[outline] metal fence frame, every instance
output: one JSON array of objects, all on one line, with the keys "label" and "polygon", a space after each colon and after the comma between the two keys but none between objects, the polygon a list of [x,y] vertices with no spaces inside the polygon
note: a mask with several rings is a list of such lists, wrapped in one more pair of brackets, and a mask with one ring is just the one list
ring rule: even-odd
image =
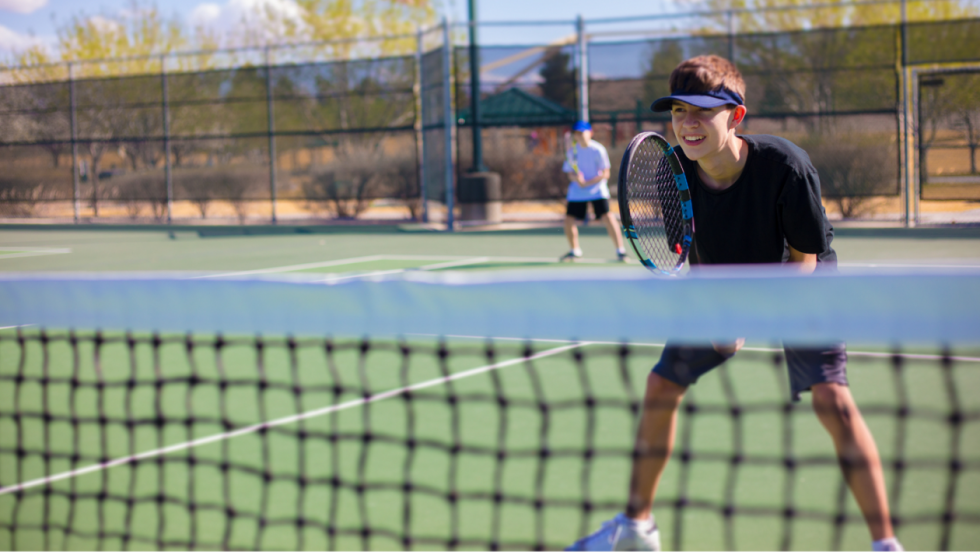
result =
[{"label": "metal fence frame", "polygon": [[[261,49],[266,82],[267,134],[268,143],[271,222],[277,223],[276,140],[272,68],[284,66],[272,64],[273,51],[298,47],[415,38],[416,75],[413,88],[416,108],[413,124],[417,146],[416,154],[423,220],[429,220],[427,197],[425,182],[429,171],[442,172],[445,189],[444,202],[448,211],[447,230],[454,227],[453,213],[457,123],[453,95],[455,76],[453,72],[453,29],[470,30],[471,26],[568,25],[576,28],[575,63],[577,70],[577,114],[580,120],[590,120],[588,54],[590,36],[588,26],[641,21],[667,20],[688,17],[718,16],[715,12],[696,11],[632,18],[585,19],[541,21],[510,21],[455,23],[445,19],[437,26],[419,29],[414,35],[395,35],[298,44],[268,45]],[[864,0],[845,4],[817,4],[768,8],[744,8],[725,11],[730,56],[734,55],[736,30],[735,16],[742,13],[752,13],[900,3],[901,7],[901,56],[896,68],[899,85],[900,194],[903,208],[902,221],[909,228],[919,222],[919,178],[916,151],[916,107],[918,100],[917,82],[920,74],[957,70],[965,66],[976,67],[976,63],[954,64],[909,64],[909,53],[907,0]],[[204,52],[186,52],[101,60],[74,61],[55,64],[5,69],[9,71],[63,66],[67,68],[70,110],[70,140],[72,161],[74,221],[80,222],[79,142],[78,129],[75,85],[80,65],[143,60],[159,58],[162,97],[163,135],[166,187],[167,223],[172,223],[174,197],[172,175],[170,114],[167,60],[175,57],[256,50],[256,48]],[[443,49],[442,78],[443,82],[442,117],[444,136],[444,163],[442,167],[427,167],[423,153],[425,136],[422,119],[422,58],[427,52],[425,37],[431,33],[441,35],[437,46]],[[477,119],[473,126],[480,130],[481,124]]]}]

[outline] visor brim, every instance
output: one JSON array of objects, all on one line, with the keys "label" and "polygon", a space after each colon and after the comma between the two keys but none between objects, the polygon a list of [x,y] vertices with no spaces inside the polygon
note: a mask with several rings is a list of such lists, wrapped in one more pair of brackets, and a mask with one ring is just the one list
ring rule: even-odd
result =
[{"label": "visor brim", "polygon": [[725,105],[740,105],[733,101],[706,95],[673,95],[657,99],[651,106],[652,112],[663,112],[671,110],[675,100],[705,109],[710,109]]}]

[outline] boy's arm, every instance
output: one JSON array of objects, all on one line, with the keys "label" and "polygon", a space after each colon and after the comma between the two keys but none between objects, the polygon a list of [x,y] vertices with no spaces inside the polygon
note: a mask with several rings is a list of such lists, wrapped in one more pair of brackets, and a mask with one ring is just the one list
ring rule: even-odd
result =
[{"label": "boy's arm", "polygon": [[610,175],[610,171],[608,168],[602,170],[593,178],[589,180],[581,182],[579,186],[586,187],[593,185],[604,180],[608,179]]},{"label": "boy's arm", "polygon": [[817,262],[817,254],[804,253],[797,250],[790,245],[789,248],[789,263],[794,263],[798,268],[799,272],[806,274],[812,274],[816,268]]}]

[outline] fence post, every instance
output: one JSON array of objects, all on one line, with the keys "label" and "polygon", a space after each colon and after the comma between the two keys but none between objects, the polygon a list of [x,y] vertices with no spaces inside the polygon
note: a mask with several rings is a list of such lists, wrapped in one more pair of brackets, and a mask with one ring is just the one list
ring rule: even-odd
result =
[{"label": "fence post", "polygon": [[427,223],[428,219],[425,173],[423,105],[423,84],[424,80],[422,70],[424,43],[424,32],[420,26],[417,32],[417,45],[415,59],[416,68],[414,90],[416,111],[414,124],[416,141],[417,175],[419,186],[419,199],[421,203],[421,216],[422,222]]},{"label": "fence post", "polygon": [[453,130],[455,125],[452,101],[452,84],[451,71],[452,45],[450,35],[450,25],[448,19],[443,18],[443,56],[442,65],[444,144],[444,163],[445,197],[447,212],[447,231],[452,232],[454,228],[454,183],[455,173],[453,163]]},{"label": "fence post", "polygon": [[68,67],[70,107],[70,123],[72,158],[73,186],[73,199],[74,221],[77,225],[80,221],[80,181],[78,155],[77,132],[76,100],[74,74],[74,63],[69,62]]},{"label": "fence post", "polygon": [[577,44],[579,64],[578,78],[579,98],[579,120],[589,122],[589,90],[587,39],[585,32],[585,23],[582,16],[578,14],[577,21]]},{"label": "fence post", "polygon": [[162,54],[161,59],[162,108],[164,143],[165,165],[166,194],[167,204],[167,224],[171,224],[173,216],[173,187],[172,176],[171,147],[169,124],[169,103],[168,82],[166,68],[166,54]]},{"label": "fence post", "polygon": [[918,201],[915,183],[913,177],[915,170],[915,148],[916,134],[914,125],[912,104],[913,84],[909,69],[908,22],[907,0],[901,0],[901,79],[903,110],[903,183],[902,190],[904,227],[916,227],[918,216]]},{"label": "fence post", "polygon": [[274,225],[277,221],[276,174],[276,162],[277,158],[275,141],[274,108],[271,71],[271,47],[265,46],[265,63],[267,95],[267,103],[268,125],[267,130],[268,138],[270,183],[271,215],[271,221]]}]

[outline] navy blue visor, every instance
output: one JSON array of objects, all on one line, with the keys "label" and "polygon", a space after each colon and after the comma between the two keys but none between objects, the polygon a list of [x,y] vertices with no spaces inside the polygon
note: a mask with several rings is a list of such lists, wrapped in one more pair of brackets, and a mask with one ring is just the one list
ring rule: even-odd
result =
[{"label": "navy blue visor", "polygon": [[670,111],[674,101],[680,101],[698,107],[706,109],[710,109],[724,105],[744,105],[744,101],[738,93],[724,88],[707,92],[698,93],[686,91],[679,91],[671,95],[657,99],[651,106],[651,110],[655,112],[661,112]]}]

